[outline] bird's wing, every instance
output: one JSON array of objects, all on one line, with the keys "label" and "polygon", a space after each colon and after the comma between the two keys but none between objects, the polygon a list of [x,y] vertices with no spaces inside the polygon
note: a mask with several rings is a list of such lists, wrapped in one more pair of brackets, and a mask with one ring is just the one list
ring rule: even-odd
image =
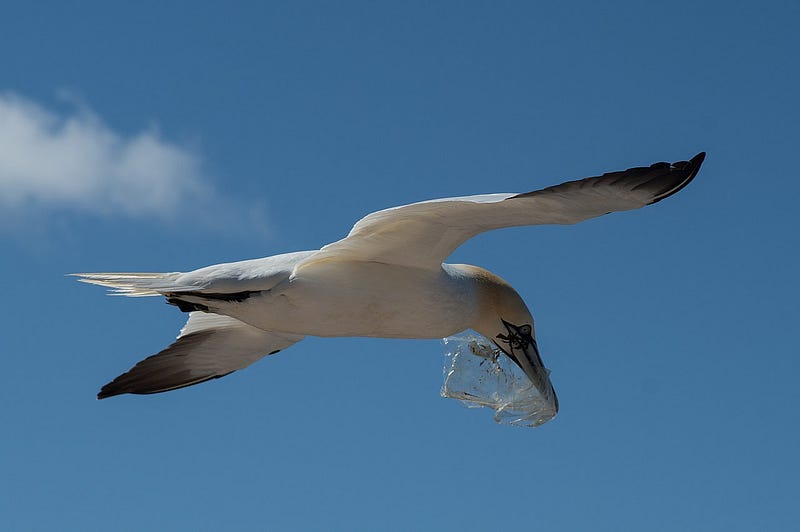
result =
[{"label": "bird's wing", "polygon": [[635,209],[657,202],[679,191],[695,177],[706,155],[701,152],[690,160],[671,163],[663,162],[569,182],[526,193],[503,193],[440,199],[400,206],[372,213],[357,222],[346,238],[323,247],[320,251],[298,264],[297,271],[322,261],[371,261],[426,268],[437,268],[460,245],[471,237],[488,230],[517,226],[549,224],[572,224],[611,212]]},{"label": "bird's wing", "polygon": [[147,394],[169,391],[218,378],[245,367],[265,356],[286,348],[301,340],[302,336],[266,331],[253,327],[231,317],[200,312],[192,312],[187,322],[174,343],[162,351],[141,361],[128,371],[101,388],[98,399],[126,393]]}]

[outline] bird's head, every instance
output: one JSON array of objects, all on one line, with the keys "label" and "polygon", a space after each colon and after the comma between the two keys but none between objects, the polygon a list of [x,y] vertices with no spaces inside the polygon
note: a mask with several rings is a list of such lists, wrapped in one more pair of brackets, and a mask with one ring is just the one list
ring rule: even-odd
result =
[{"label": "bird's head", "polygon": [[494,342],[500,350],[520,368],[535,386],[540,394],[558,410],[558,400],[549,378],[549,370],[544,366],[535,337],[534,320],[527,306],[519,295],[507,282],[485,270],[476,268],[476,281],[478,288],[479,311],[476,323],[472,327],[475,331]]}]

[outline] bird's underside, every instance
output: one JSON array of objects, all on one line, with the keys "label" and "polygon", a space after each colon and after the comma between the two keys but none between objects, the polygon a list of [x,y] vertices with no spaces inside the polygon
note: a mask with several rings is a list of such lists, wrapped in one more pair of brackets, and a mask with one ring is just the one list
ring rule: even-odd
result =
[{"label": "bird's underside", "polygon": [[[579,180],[520,194],[493,194],[427,201],[374,212],[357,222],[346,238],[315,251],[296,252],[259,259],[216,265],[189,272],[75,274],[82,281],[109,287],[112,294],[130,296],[161,296],[190,316],[174,344],[141,362],[103,387],[98,399],[126,393],[141,394],[164,392],[222,377],[301,340],[306,335],[330,336],[441,337],[481,324],[484,334],[494,340],[505,331],[504,301],[493,304],[491,312],[484,303],[483,281],[466,269],[441,264],[453,250],[466,240],[482,232],[503,227],[548,224],[572,224],[611,212],[635,209],[660,201],[685,187],[696,175],[705,156],[702,152],[689,161],[656,164]],[[497,323],[497,331],[488,331],[491,323]]]}]

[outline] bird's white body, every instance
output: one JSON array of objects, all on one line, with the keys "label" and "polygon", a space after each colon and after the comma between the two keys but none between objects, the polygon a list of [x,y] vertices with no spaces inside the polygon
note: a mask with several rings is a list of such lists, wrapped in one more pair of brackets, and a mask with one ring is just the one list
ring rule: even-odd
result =
[{"label": "bird's white body", "polygon": [[[162,296],[191,315],[176,342],[159,354],[147,358],[103,388],[100,398],[123,393],[152,393],[165,391],[219,377],[246,366],[265,355],[284,349],[308,335],[329,337],[344,336],[399,338],[443,338],[470,328],[495,342],[526,374],[557,411],[556,397],[538,352],[531,314],[520,296],[507,282],[480,267],[442,263],[457,246],[478,233],[502,227],[544,224],[572,224],[613,211],[635,209],[660,200],[680,190],[696,175],[705,154],[700,154],[688,162],[665,163],[589,178],[522,194],[492,194],[427,201],[374,212],[357,222],[346,238],[314,251],[295,252],[259,259],[216,265],[185,273],[137,273],[79,274],[83,281],[111,287],[116,294],[131,296]],[[518,251],[523,261],[527,246],[520,246]]]},{"label": "bird's white body", "polygon": [[[262,330],[327,337],[356,336],[398,338],[441,338],[470,327],[476,316],[478,299],[477,287],[473,281],[471,267],[443,264],[437,269],[427,269],[364,261],[322,261],[303,268],[297,268],[317,251],[305,251],[212,266],[174,276],[173,286],[181,288],[181,300],[208,306],[212,312],[233,317]],[[238,292],[244,289],[256,292],[241,301],[209,300],[206,294]]]},{"label": "bird's white body", "polygon": [[305,335],[324,336],[353,336],[399,338],[442,338],[470,327],[476,318],[477,308],[477,291],[475,285],[457,266],[444,265],[438,271],[371,262],[353,262],[343,265],[339,263],[323,262],[295,273],[269,291],[243,302],[229,314],[247,323],[262,328]]}]

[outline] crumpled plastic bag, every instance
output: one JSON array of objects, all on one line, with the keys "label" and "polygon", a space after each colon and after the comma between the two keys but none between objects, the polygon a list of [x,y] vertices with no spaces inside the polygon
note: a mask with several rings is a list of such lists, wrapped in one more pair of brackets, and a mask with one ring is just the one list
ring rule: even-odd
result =
[{"label": "crumpled plastic bag", "polygon": [[494,419],[497,423],[531,427],[538,427],[556,416],[557,409],[553,401],[543,396],[522,370],[493,343],[485,337],[470,331],[442,339],[445,348],[444,383],[441,392],[441,397],[457,399],[468,408],[488,407],[494,410]]}]

